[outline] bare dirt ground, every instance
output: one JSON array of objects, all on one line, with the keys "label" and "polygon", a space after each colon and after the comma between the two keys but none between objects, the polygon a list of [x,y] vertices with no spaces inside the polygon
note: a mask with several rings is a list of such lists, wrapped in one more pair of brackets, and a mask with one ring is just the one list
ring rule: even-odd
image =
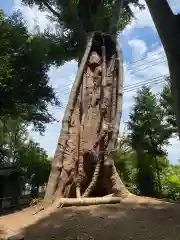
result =
[{"label": "bare dirt ground", "polygon": [[83,207],[72,207],[60,209],[54,209],[50,208],[35,215],[32,214],[37,210],[31,207],[15,213],[0,217],[0,240],[4,239],[17,233],[21,233],[25,236],[25,240],[48,240],[52,239],[71,240],[86,240],[90,239],[103,240],[153,240],[180,240],[180,204],[168,203],[149,198],[139,197],[132,197],[119,204]]}]

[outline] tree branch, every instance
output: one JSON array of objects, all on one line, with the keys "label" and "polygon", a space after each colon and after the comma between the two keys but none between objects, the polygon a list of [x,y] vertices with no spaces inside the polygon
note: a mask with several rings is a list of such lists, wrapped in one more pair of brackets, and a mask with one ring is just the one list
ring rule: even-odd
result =
[{"label": "tree branch", "polygon": [[52,8],[46,0],[42,0],[43,3],[48,10],[59,19],[60,19],[60,15],[57,11]]},{"label": "tree branch", "polygon": [[124,2],[123,0],[117,0],[114,3],[113,7],[112,5],[112,10],[111,25],[111,32],[114,34],[116,34],[118,27],[119,22],[121,15],[123,12],[122,10]]},{"label": "tree branch", "polygon": [[[83,44],[86,44],[86,41],[87,35],[80,19],[79,18],[77,10],[76,4],[75,4],[70,0],[66,0],[66,3],[68,7],[69,15],[71,16],[72,20],[72,21],[74,24],[74,31],[77,32],[78,35],[80,40],[81,40]],[[85,39],[85,43],[84,41]]]},{"label": "tree branch", "polygon": [[[71,22],[72,22],[74,27],[73,28],[74,31],[77,35],[77,37],[80,43],[81,40],[81,44],[85,46],[87,38],[87,36],[86,31],[85,31],[81,21],[79,18],[77,10],[76,4],[74,4],[71,0],[67,0],[61,3],[61,4],[64,9],[68,14],[71,18]],[[54,9],[51,7],[47,1],[48,0],[42,0],[43,3],[46,8],[54,15],[59,19],[61,18],[60,14]]]}]

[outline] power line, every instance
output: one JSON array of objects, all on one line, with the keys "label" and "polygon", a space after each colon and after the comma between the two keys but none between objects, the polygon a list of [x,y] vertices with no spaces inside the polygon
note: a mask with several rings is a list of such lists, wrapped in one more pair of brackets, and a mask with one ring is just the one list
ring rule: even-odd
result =
[{"label": "power line", "polygon": [[164,79],[168,76],[165,74],[163,75],[159,75],[161,76],[151,78],[137,82],[133,84],[129,84],[124,86],[124,90],[128,90],[134,87],[137,88],[135,87],[139,87],[139,85],[143,85],[147,83],[150,83],[156,81],[160,79]]},{"label": "power line", "polygon": [[[140,67],[148,64],[156,61],[159,60],[166,58],[166,56],[162,56],[164,57],[157,58],[152,60],[148,62],[144,62],[143,64],[133,67],[134,68]],[[132,68],[132,65],[127,68],[127,69]]]},{"label": "power line", "polygon": [[[156,81],[151,83],[151,82],[144,84],[142,84],[138,86],[131,89],[124,90],[124,93],[132,92],[136,90],[140,89],[140,88],[145,86],[148,87],[154,86],[165,82],[165,80],[163,79],[158,79],[160,80],[156,80]],[[67,103],[68,102],[64,103],[63,108],[65,108],[67,104]]]},{"label": "power line", "polygon": [[164,82],[166,77],[168,76],[166,75],[162,75],[162,76],[155,78],[150,81],[142,81],[138,83],[131,86],[125,87],[124,88],[124,92],[127,92],[135,90],[143,86],[152,85],[157,84],[155,83],[159,83],[159,81],[163,81]]},{"label": "power line", "polygon": [[[127,69],[128,71],[129,69],[132,73],[134,71],[131,69],[132,67],[135,68],[143,66],[153,62],[154,63],[156,61],[166,58],[166,56],[165,55],[160,57],[147,62],[145,62],[141,64],[142,61],[147,59],[158,54],[163,53],[165,52],[161,50],[161,51],[155,53],[150,56],[142,58],[139,60],[133,62],[127,63],[132,65],[130,66],[128,66]],[[69,88],[70,88],[72,84],[68,84],[60,87],[62,88],[60,89],[69,90]],[[149,67],[155,66],[153,65],[159,64],[167,61],[162,61],[160,62],[159,62],[155,64],[148,66],[147,65],[147,69]],[[137,72],[143,70],[145,69],[137,69],[139,70],[135,70],[134,72]],[[139,64],[136,66],[132,66],[135,65],[137,64],[135,63],[140,63],[140,66]]]},{"label": "power line", "polygon": [[[152,86],[162,83],[166,82],[165,81],[166,77],[168,77],[168,75],[163,75],[149,79],[138,82],[139,83],[130,84],[126,86],[124,86],[124,93],[131,92],[132,92],[144,86]],[[55,110],[66,107],[67,101],[65,104],[60,107],[54,107],[54,111]]]},{"label": "power line", "polygon": [[[142,82],[146,83],[144,82],[148,81],[152,81],[160,77],[164,77],[164,78],[168,76],[169,75],[162,75],[157,77],[156,77],[145,80],[138,82],[137,82],[134,84],[130,84],[126,86],[124,86],[124,90],[125,89],[134,85],[134,86],[138,86],[136,85]],[[64,96],[68,95],[70,91],[70,88],[67,92],[67,90],[60,91],[62,92]],[[143,71],[145,69],[144,67]]]},{"label": "power line", "polygon": [[[132,61],[128,63],[130,64],[133,65],[131,64],[136,64],[137,62],[144,61],[144,60],[150,58],[146,56],[136,61]],[[159,54],[164,53],[164,51],[162,50],[160,51],[155,53],[151,55],[151,57],[156,55]]]},{"label": "power line", "polygon": [[167,62],[165,59],[164,61],[158,62],[160,63],[155,63],[149,66],[147,66],[141,69],[138,69],[134,71],[132,71],[133,74],[137,72],[139,72],[151,67],[155,66],[159,64],[161,64]]},{"label": "power line", "polygon": [[[167,61],[166,60],[156,63],[154,63],[149,66],[147,66],[141,69],[138,69],[134,71],[130,71],[130,74],[133,74],[144,70],[157,65],[160,64],[164,63]],[[67,89],[61,88],[63,93],[65,94],[63,95],[65,95],[69,94],[70,90],[70,86],[73,84],[69,84],[69,87]]]}]

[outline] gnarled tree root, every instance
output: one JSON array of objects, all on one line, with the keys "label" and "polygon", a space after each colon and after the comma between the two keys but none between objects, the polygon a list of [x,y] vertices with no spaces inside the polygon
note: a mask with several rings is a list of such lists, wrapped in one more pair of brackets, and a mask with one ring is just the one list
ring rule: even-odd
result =
[{"label": "gnarled tree root", "polygon": [[122,198],[118,197],[104,196],[106,197],[102,197],[82,198],[61,198],[55,201],[53,205],[54,205],[58,208],[62,206],[83,206],[94,205],[107,204],[111,204],[120,203],[122,200]]},{"label": "gnarled tree root", "polygon": [[37,214],[40,212],[49,208],[53,211],[53,209],[57,208],[73,206],[88,206],[92,205],[109,204],[115,204],[123,202],[123,200],[136,195],[129,193],[128,194],[120,196],[115,196],[114,194],[110,194],[102,197],[96,197],[78,198],[62,198],[55,200],[53,204],[48,207],[46,206],[41,205],[39,208],[33,215]]}]

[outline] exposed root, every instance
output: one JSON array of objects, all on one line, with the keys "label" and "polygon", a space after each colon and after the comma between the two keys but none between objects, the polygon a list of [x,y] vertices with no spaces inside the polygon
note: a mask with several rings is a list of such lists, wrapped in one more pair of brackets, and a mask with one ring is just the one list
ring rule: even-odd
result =
[{"label": "exposed root", "polygon": [[95,186],[97,182],[97,180],[99,176],[100,168],[101,164],[101,160],[99,158],[98,161],[96,165],[96,168],[95,168],[93,176],[91,181],[89,185],[83,195],[83,198],[85,198],[89,196]]},{"label": "exposed root", "polygon": [[79,187],[77,184],[76,189],[76,197],[79,198],[81,197],[80,185]]},{"label": "exposed root", "polygon": [[[137,197],[137,196],[130,193],[128,195],[124,196],[116,196],[115,194],[111,194],[101,197],[94,197],[76,198],[66,198],[68,197],[57,199],[52,206],[50,206],[52,209],[57,208],[59,208],[71,206],[88,206],[92,205],[109,204],[115,204],[123,202],[123,200],[130,198],[128,199],[130,199],[133,197]],[[47,207],[44,207],[42,204],[39,208],[33,215],[35,215],[42,211],[47,209]]]},{"label": "exposed root", "polygon": [[45,209],[43,206],[41,206],[38,208],[39,209],[35,211],[32,215],[36,215],[37,214]]},{"label": "exposed root", "polygon": [[57,208],[61,207],[62,205],[65,206],[83,206],[94,205],[107,204],[111,204],[120,203],[122,200],[122,198],[118,197],[104,196],[106,197],[101,197],[83,198],[61,198],[57,200],[54,204]]},{"label": "exposed root", "polygon": [[[65,193],[64,197],[65,195],[65,200],[67,197],[67,200],[72,186],[73,185],[73,181],[69,186],[70,187],[66,188]],[[61,209],[64,205],[64,202],[62,202],[59,206]],[[61,199],[62,199],[62,198],[61,197]]]}]

